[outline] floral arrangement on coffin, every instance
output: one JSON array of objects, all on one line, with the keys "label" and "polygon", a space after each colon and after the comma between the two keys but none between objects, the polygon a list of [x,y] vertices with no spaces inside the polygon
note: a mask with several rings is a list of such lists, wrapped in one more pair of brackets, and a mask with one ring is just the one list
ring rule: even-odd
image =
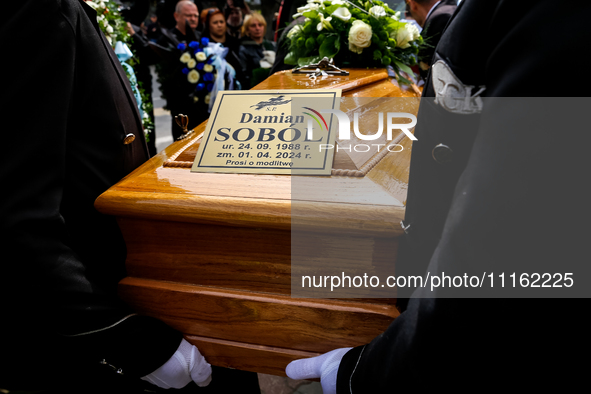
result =
[{"label": "floral arrangement on coffin", "polygon": [[181,72],[186,76],[186,81],[190,84],[189,97],[195,103],[202,101],[209,106],[211,98],[211,93],[214,88],[214,84],[216,80],[216,70],[212,63],[215,61],[215,54],[207,54],[206,50],[209,44],[209,39],[204,37],[200,42],[192,41],[187,44],[183,43],[179,43],[177,47],[182,53],[179,60],[182,64]]},{"label": "floral arrangement on coffin", "polygon": [[316,63],[324,57],[333,58],[339,66],[365,67],[370,66],[392,66],[401,82],[411,83],[399,73],[403,71],[409,75],[414,75],[409,66],[417,65],[417,55],[423,40],[415,25],[399,21],[400,13],[394,11],[381,1],[341,0],[308,0],[307,5],[298,8],[294,18],[305,17],[304,23],[296,25],[287,33],[289,52],[285,59],[286,64],[301,66]]}]

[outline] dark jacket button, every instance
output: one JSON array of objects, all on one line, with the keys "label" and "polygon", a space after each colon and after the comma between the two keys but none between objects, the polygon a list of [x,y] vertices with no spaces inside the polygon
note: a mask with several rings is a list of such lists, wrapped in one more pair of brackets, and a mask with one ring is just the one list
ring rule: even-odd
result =
[{"label": "dark jacket button", "polygon": [[433,148],[432,153],[433,158],[437,163],[442,164],[446,164],[452,162],[453,158],[453,151],[448,146],[443,144],[439,144]]},{"label": "dark jacket button", "polygon": [[127,134],[123,142],[123,144],[127,145],[128,144],[132,143],[135,139],[135,135],[132,133],[128,133],[130,134]]}]

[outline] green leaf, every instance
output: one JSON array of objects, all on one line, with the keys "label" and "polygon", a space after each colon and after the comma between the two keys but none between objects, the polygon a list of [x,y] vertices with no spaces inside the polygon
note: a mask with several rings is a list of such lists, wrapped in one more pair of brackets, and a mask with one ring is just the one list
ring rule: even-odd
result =
[{"label": "green leaf", "polygon": [[289,52],[284,59],[284,63],[290,65],[294,65],[298,64],[298,62],[294,52]]},{"label": "green leaf", "polygon": [[337,35],[330,35],[325,38],[320,47],[319,52],[321,58],[324,57],[333,58],[339,51],[340,47],[340,43]]},{"label": "green leaf", "polygon": [[314,10],[309,10],[311,11],[304,12],[303,15],[305,17],[312,19],[314,19],[318,17],[318,12]]},{"label": "green leaf", "polygon": [[411,76],[414,76],[414,73],[411,68],[404,64],[398,61],[394,60],[394,64],[401,70],[405,72]]},{"label": "green leaf", "polygon": [[412,82],[403,77],[400,74],[396,73],[398,82],[406,85],[410,85],[411,83]]},{"label": "green leaf", "polygon": [[343,5],[332,5],[330,6],[325,8],[325,10],[328,15],[332,15],[333,12],[337,9],[341,7],[343,7]]},{"label": "green leaf", "polygon": [[298,64],[299,66],[303,66],[319,62],[322,59],[318,56],[311,56],[309,57],[305,57],[298,59]]}]

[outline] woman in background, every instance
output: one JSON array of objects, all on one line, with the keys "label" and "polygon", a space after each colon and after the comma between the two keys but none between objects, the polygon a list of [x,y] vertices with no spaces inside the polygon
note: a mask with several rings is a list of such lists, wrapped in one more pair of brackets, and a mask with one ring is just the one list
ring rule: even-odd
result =
[{"label": "woman in background", "polygon": [[276,47],[274,42],[269,41],[264,38],[266,31],[267,24],[264,18],[260,13],[253,13],[245,17],[242,29],[243,40],[240,47],[239,53],[240,59],[243,65],[244,83],[243,85],[244,89],[249,89],[261,82],[269,76],[270,69],[274,62]]},{"label": "woman in background", "polygon": [[229,50],[225,58],[228,63],[233,67],[236,72],[236,80],[238,80],[241,84],[243,80],[242,72],[244,67],[240,62],[239,53],[240,43],[238,39],[229,34],[224,14],[217,8],[209,8],[201,12],[201,19],[204,27],[203,28],[202,37],[208,38],[211,42],[218,43],[229,49]]}]

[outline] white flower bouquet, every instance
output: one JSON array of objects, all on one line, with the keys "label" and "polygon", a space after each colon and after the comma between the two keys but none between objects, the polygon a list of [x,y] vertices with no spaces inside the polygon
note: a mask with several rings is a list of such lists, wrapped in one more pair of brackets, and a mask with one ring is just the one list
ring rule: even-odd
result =
[{"label": "white flower bouquet", "polygon": [[423,40],[416,26],[410,23],[401,22],[399,12],[394,11],[381,1],[341,0],[309,0],[305,6],[298,8],[298,13],[293,18],[304,17],[304,22],[291,29],[288,34],[289,53],[284,60],[286,64],[301,66],[318,62],[324,57],[333,58],[339,66],[359,67],[378,66],[376,67],[392,66],[402,82],[410,82],[400,75],[400,70],[413,75],[410,67],[418,63],[417,55]]}]

